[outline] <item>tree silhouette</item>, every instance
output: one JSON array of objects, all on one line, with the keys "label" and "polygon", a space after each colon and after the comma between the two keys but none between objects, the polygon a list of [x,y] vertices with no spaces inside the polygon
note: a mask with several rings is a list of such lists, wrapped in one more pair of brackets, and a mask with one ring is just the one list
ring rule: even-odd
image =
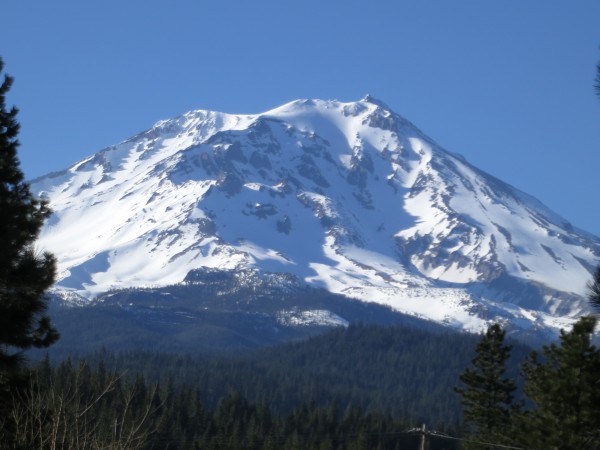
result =
[{"label": "tree silhouette", "polygon": [[590,302],[592,306],[596,308],[600,311],[600,266],[598,266],[594,274],[593,278],[588,284],[588,297]]},{"label": "tree silhouette", "polygon": [[543,450],[552,448],[600,450],[600,391],[598,387],[600,368],[600,351],[593,345],[592,340],[597,320],[592,316],[585,316],[575,323],[570,332],[561,331],[559,346],[554,343],[544,347],[540,358],[536,352],[532,353],[523,368],[525,376],[525,392],[535,406],[526,416],[525,431],[526,448],[533,450]]},{"label": "tree silhouette", "polygon": [[[22,351],[34,347],[47,347],[58,339],[58,334],[51,324],[46,312],[47,306],[45,292],[55,281],[55,260],[51,254],[37,252],[34,245],[45,219],[49,216],[50,211],[45,201],[40,201],[32,195],[20,169],[17,154],[19,125],[16,119],[18,111],[15,107],[7,110],[5,97],[12,84],[12,78],[5,75],[0,87],[0,397],[6,391],[16,373],[23,367]],[[0,75],[3,69],[3,62],[0,58]]]},{"label": "tree silhouette", "polygon": [[515,381],[505,377],[506,363],[510,355],[511,347],[504,344],[505,332],[499,324],[493,324],[489,328],[476,347],[476,355],[472,362],[472,366],[461,373],[460,380],[465,386],[455,389],[462,397],[465,423],[467,427],[467,435],[480,441],[500,443],[511,443],[511,437],[512,415],[516,408],[513,402],[513,393],[516,388]]}]

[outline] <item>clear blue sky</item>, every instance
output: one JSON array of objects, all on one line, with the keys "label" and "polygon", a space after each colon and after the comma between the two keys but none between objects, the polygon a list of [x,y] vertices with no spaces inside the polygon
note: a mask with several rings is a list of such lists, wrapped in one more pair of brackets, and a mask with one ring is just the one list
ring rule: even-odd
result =
[{"label": "clear blue sky", "polygon": [[7,72],[16,79],[8,100],[19,107],[22,128],[20,156],[24,173],[30,178],[64,168],[86,156],[149,127],[158,120],[173,117],[192,109],[208,109],[234,113],[259,113],[296,98],[318,98],[354,101],[370,93],[410,120],[448,150],[463,154],[471,163],[534,196],[579,227],[600,235],[600,102],[594,94],[595,65],[600,59],[600,1],[594,0],[430,0],[302,0],[214,0],[155,0],[49,1],[16,0],[4,2],[0,9],[0,51]]}]

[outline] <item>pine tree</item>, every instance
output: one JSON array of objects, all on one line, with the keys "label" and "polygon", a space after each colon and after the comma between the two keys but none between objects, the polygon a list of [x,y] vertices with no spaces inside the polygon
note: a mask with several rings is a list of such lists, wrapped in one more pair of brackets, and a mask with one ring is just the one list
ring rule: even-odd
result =
[{"label": "pine tree", "polygon": [[[508,444],[512,442],[511,434],[512,416],[516,409],[513,399],[513,394],[516,388],[514,381],[505,377],[506,361],[510,356],[511,346],[504,344],[505,332],[499,324],[493,324],[488,329],[476,347],[476,355],[472,362],[472,367],[466,369],[459,377],[464,386],[455,389],[461,395],[465,422],[468,437],[476,441],[500,444]],[[487,447],[477,446],[482,449]]]},{"label": "pine tree", "polygon": [[600,266],[598,266],[595,271],[593,279],[588,284],[588,297],[591,305],[600,311]]},{"label": "pine tree", "polygon": [[[53,284],[55,277],[55,260],[51,254],[36,252],[34,245],[44,221],[49,216],[50,211],[46,203],[35,198],[31,193],[20,168],[17,156],[19,124],[16,119],[18,110],[13,106],[9,111],[6,107],[5,97],[12,84],[12,78],[6,75],[0,87],[0,301],[0,394],[8,388],[12,378],[23,365],[22,351],[34,347],[47,347],[58,339],[58,334],[51,324],[46,314],[47,302],[44,293]],[[3,63],[0,58],[0,74],[3,69]]]},{"label": "pine tree", "polygon": [[600,352],[591,342],[597,320],[593,317],[589,316],[582,318],[574,324],[572,331],[568,332],[561,331],[560,345],[552,344],[543,348],[541,358],[534,352],[524,366],[524,373],[526,377],[525,391],[527,395],[535,404],[535,408],[525,416],[525,436],[528,436],[527,448],[544,450],[551,449],[600,449]]}]

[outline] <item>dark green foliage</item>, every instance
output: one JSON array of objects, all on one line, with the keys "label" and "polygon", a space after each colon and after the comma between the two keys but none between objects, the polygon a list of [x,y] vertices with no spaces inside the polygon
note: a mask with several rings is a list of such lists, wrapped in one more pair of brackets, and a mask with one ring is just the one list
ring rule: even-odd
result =
[{"label": "dark green foliage", "polygon": [[[286,414],[305,402],[313,402],[320,407],[335,398],[341,411],[354,407],[369,411],[376,411],[405,419],[415,424],[425,422],[443,430],[454,429],[460,422],[460,404],[453,390],[460,373],[472,357],[477,340],[477,336],[451,332],[433,332],[410,327],[383,327],[356,324],[346,328],[339,328],[303,341],[260,350],[247,354],[224,357],[206,356],[190,356],[132,351],[109,356],[104,353],[97,354],[89,360],[105,359],[107,365],[131,372],[141,372],[150,379],[162,382],[168,378],[176,384],[199,386],[203,402],[209,408],[215,408],[222,397],[232,391],[237,391],[251,402],[266,405],[277,414]],[[522,355],[528,351],[519,346]]]},{"label": "dark green foliage", "polygon": [[[40,254],[35,250],[34,245],[44,221],[51,214],[46,203],[33,197],[20,169],[17,156],[19,124],[16,119],[17,111],[15,107],[7,110],[5,97],[12,84],[12,78],[5,76],[0,87],[0,396],[22,365],[22,351],[34,347],[46,347],[54,342],[58,337],[56,330],[51,326],[49,318],[45,314],[47,303],[43,293],[53,284],[55,275],[55,262],[53,256],[47,253]],[[0,58],[0,73],[4,67]]]},{"label": "dark green foliage", "polygon": [[[403,448],[410,450],[418,448],[418,436],[400,434],[424,422],[434,429],[456,435],[460,420],[460,406],[453,390],[457,377],[472,357],[477,340],[477,336],[447,332],[433,332],[411,327],[383,327],[356,324],[346,328],[339,328],[303,341],[257,351],[244,355],[214,356],[165,354],[135,351],[112,354],[102,351],[85,359],[91,363],[131,374],[141,373],[148,383],[158,383],[167,394],[165,406],[170,413],[161,419],[161,427],[154,438],[162,442],[183,442],[182,449],[201,438],[205,449],[236,445],[240,448],[346,448],[350,449]],[[452,449],[454,444],[441,438],[432,438],[430,450]],[[199,439],[196,429],[203,430]],[[240,419],[229,420],[230,415]],[[238,436],[230,442],[232,435]]]},{"label": "dark green foliage", "polygon": [[593,278],[588,284],[588,297],[591,304],[594,307],[600,312],[600,265],[595,270]]},{"label": "dark green foliage", "polygon": [[[504,333],[499,326],[491,327],[478,344],[476,336],[432,333],[408,327],[404,328],[355,325],[296,343],[259,351],[251,355],[223,358],[132,352],[115,355],[102,352],[91,358],[98,369],[66,361],[55,369],[43,360],[35,378],[40,386],[69,393],[75,385],[83,404],[89,403],[117,373],[130,373],[128,377],[118,376],[118,382],[91,410],[93,419],[82,422],[96,424],[94,439],[105,445],[119,441],[114,432],[115,419],[120,424],[116,430],[130,429],[150,406],[152,413],[143,424],[139,448],[158,449],[395,449],[419,449],[419,435],[406,431],[425,422],[430,427],[460,438],[460,413],[451,387],[476,350],[472,367],[463,373],[463,381],[469,381],[474,373],[487,374],[492,386],[482,398],[495,398],[490,393],[496,389],[498,403],[490,402],[491,422],[482,421],[482,428],[492,423],[495,428],[487,435],[469,427],[463,438],[530,449],[597,449],[600,399],[596,388],[600,371],[598,351],[589,343],[595,320],[585,317],[570,332],[562,334],[560,343],[544,348],[541,359],[533,355],[526,366],[528,394],[531,400],[528,411],[515,413],[511,407],[514,384],[509,378],[514,357],[508,358],[510,347],[504,344]],[[432,435],[429,450],[456,449],[459,442]],[[482,445],[462,441],[462,448],[487,448]],[[511,432],[510,439],[498,431],[502,425]],[[512,353],[523,354],[523,349],[516,344]],[[123,411],[126,404],[134,405],[126,416]],[[514,422],[506,418],[516,414],[520,419]],[[445,374],[444,366],[454,367]]]},{"label": "dark green foliage", "polygon": [[[183,386],[167,383],[160,387],[140,376],[122,376],[100,364],[95,369],[86,363],[75,364],[68,360],[53,368],[44,360],[32,375],[34,395],[21,397],[29,413],[33,413],[41,433],[29,433],[29,427],[19,427],[19,441],[0,440],[4,448],[48,448],[74,449],[81,450],[101,448],[156,449],[182,450],[187,449],[237,449],[266,450],[270,449],[335,450],[399,449],[412,450],[418,447],[418,437],[406,431],[410,426],[405,422],[380,413],[368,412],[356,407],[349,407],[342,411],[336,401],[326,401],[321,407],[312,402],[299,405],[286,414],[275,414],[265,405],[251,403],[239,393],[233,392],[223,396],[214,408],[206,409],[200,400],[201,392],[197,386]],[[456,442],[440,438],[431,439],[429,450],[456,450]],[[39,408],[30,398],[44,398],[43,408]]]},{"label": "dark green foliage", "polygon": [[499,324],[493,324],[489,328],[476,347],[476,355],[472,362],[471,367],[466,369],[459,377],[464,387],[460,387],[455,390],[461,395],[467,435],[471,439],[484,442],[510,444],[511,440],[512,416],[515,409],[514,401],[515,382],[505,376],[507,362],[510,356],[511,346],[504,344],[505,333]]},{"label": "dark green foliage", "polygon": [[591,342],[596,322],[595,317],[583,317],[575,324],[570,332],[561,332],[560,345],[552,344],[543,348],[541,357],[534,352],[524,366],[524,373],[526,377],[525,392],[534,404],[534,408],[523,417],[523,439],[529,449],[600,449],[600,352]]}]

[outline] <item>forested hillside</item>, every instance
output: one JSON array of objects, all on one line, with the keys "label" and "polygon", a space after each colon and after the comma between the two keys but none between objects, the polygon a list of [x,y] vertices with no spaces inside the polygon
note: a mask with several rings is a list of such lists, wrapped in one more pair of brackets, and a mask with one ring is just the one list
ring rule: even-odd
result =
[{"label": "forested hillside", "polygon": [[[473,357],[478,336],[442,331],[427,331],[413,327],[361,325],[355,323],[303,341],[229,356],[179,354],[136,351],[113,353],[103,350],[76,360],[70,359],[54,364],[47,358],[39,363],[29,395],[33,398],[46,396],[45,405],[61,397],[75,416],[51,419],[67,430],[80,409],[89,409],[91,415],[82,426],[82,433],[94,424],[94,438],[111,445],[125,442],[132,449],[138,440],[142,448],[257,448],[411,449],[418,447],[419,436],[409,430],[425,423],[433,429],[454,435],[460,434],[461,414],[458,396],[454,391],[460,373]],[[431,449],[453,449],[454,442],[431,437]],[[50,404],[48,411],[56,411],[55,405]]]},{"label": "forested hillside", "polygon": [[[8,411],[8,415],[0,418],[0,448],[13,449],[129,449],[168,450],[201,449],[260,450],[285,448],[294,450],[315,449],[415,449],[419,444],[419,436],[412,430],[410,422],[376,412],[369,413],[357,407],[340,408],[336,401],[329,399],[319,406],[312,402],[299,405],[285,415],[274,414],[265,404],[251,404],[242,395],[234,392],[223,397],[215,408],[206,408],[200,390],[197,386],[152,383],[140,376],[127,376],[108,370],[101,364],[94,368],[86,363],[73,364],[69,360],[53,369],[46,359],[36,370],[30,384],[20,389],[19,400]],[[455,449],[454,441],[432,437],[430,450]]]},{"label": "forested hillside", "polygon": [[[119,371],[142,374],[151,381],[167,382],[182,386],[194,386],[198,388],[204,405],[209,408],[215,408],[222,398],[232,392],[238,392],[250,402],[264,404],[277,414],[286,414],[303,404],[313,402],[317,405],[325,405],[334,399],[341,410],[354,406],[366,411],[380,412],[418,424],[424,421],[443,429],[456,426],[460,421],[460,400],[454,391],[460,372],[471,362],[478,336],[449,332],[432,332],[410,327],[383,327],[357,324],[337,329],[303,341],[228,357],[179,355],[147,352],[96,353],[85,358],[93,364],[100,362]],[[527,351],[526,347],[516,346],[512,375],[517,373],[516,363]]]}]

